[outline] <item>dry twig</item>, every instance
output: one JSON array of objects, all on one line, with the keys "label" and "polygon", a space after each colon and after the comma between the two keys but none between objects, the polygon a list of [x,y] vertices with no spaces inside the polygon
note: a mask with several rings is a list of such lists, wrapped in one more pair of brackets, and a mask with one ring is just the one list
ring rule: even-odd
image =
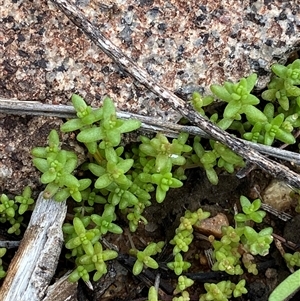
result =
[{"label": "dry twig", "polygon": [[[0,97],[0,113],[24,115],[50,116],[64,118],[76,118],[76,112],[73,106],[44,104],[37,101],[26,102],[15,99],[5,99]],[[213,138],[199,128],[194,126],[187,126],[159,120],[155,117],[141,115],[123,111],[121,112],[117,112],[117,117],[124,119],[137,119],[142,122],[141,127],[143,130],[151,132],[161,132],[170,137],[177,137],[180,132],[186,132],[195,136],[200,136],[204,138]],[[285,150],[252,142],[243,140],[245,144],[259,152],[277,158],[300,165],[300,154]]]}]

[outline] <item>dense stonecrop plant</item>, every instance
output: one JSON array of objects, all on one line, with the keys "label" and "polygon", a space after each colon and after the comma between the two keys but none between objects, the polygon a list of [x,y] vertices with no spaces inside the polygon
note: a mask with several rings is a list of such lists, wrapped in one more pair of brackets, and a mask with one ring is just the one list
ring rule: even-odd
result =
[{"label": "dense stonecrop plant", "polygon": [[[224,130],[230,130],[247,140],[257,143],[261,143],[267,145],[272,145],[275,140],[288,144],[294,144],[296,141],[292,131],[300,126],[300,80],[300,59],[287,66],[276,64],[271,67],[275,75],[268,86],[268,89],[262,93],[262,99],[272,102],[266,104],[262,111],[260,108],[260,99],[251,93],[257,80],[256,74],[252,74],[246,78],[242,78],[238,83],[232,83],[227,81],[222,85],[214,84],[210,87],[212,95],[202,97],[198,92],[194,92],[191,98],[191,102],[195,110],[211,121],[215,123]],[[205,169],[208,178],[212,184],[218,184],[218,179],[216,168],[225,168],[227,172],[232,173],[236,167],[242,167],[244,164],[243,159],[236,155],[231,150],[215,141],[210,140],[208,145],[203,143],[199,137],[195,137],[193,146],[195,154],[191,157],[193,163],[200,166]],[[204,108],[213,102],[215,98],[226,103],[222,116],[217,112],[213,112]]]},{"label": "dense stonecrop plant", "polygon": [[[122,120],[117,117],[115,107],[111,99],[105,97],[102,108],[92,109],[79,95],[72,95],[72,102],[78,117],[70,120],[61,125],[61,132],[70,132],[77,131],[77,140],[85,145],[88,151],[87,161],[79,167],[76,152],[62,149],[58,131],[53,130],[49,133],[47,147],[37,147],[32,150],[33,163],[42,173],[41,182],[46,185],[44,197],[62,201],[70,197],[77,202],[78,206],[74,208],[74,220],[63,227],[67,249],[71,250],[67,257],[75,261],[76,268],[69,277],[73,282],[81,278],[87,282],[90,278],[90,273],[94,272],[93,280],[98,280],[107,270],[106,261],[116,258],[118,253],[112,250],[104,250],[101,241],[102,237],[108,233],[121,234],[123,229],[116,224],[117,214],[125,214],[131,231],[136,231],[140,224],[148,222],[143,215],[145,208],[151,205],[151,192],[155,193],[155,198],[158,203],[163,202],[169,189],[181,187],[185,178],[185,170],[199,166],[205,169],[207,177],[212,184],[218,184],[218,169],[223,169],[232,174],[236,168],[244,166],[244,160],[225,146],[216,141],[201,139],[196,136],[191,144],[188,133],[182,133],[172,140],[159,133],[154,137],[140,136],[140,143],[128,149],[121,146],[122,134],[138,129],[141,123],[137,120]],[[300,62],[297,60],[286,68],[278,64],[271,69],[276,74],[262,97],[269,102],[261,111],[260,100],[251,93],[257,79],[255,73],[242,79],[237,83],[226,82],[222,85],[211,85],[212,95],[203,97],[197,92],[193,93],[191,101],[195,109],[223,129],[231,131],[248,140],[270,145],[276,140],[289,144],[296,143],[292,131],[300,125],[300,101],[299,84]],[[224,271],[232,275],[239,275],[243,273],[242,264],[250,273],[257,274],[254,256],[258,254],[263,256],[267,254],[272,240],[272,228],[266,228],[257,233],[251,226],[251,222],[260,223],[265,213],[259,209],[260,201],[256,200],[252,203],[242,196],[241,203],[243,213],[235,215],[236,227],[224,227],[222,240],[213,240],[215,263],[212,269]],[[210,214],[199,209],[196,213],[187,212],[170,243],[174,245],[173,251],[174,261],[167,264],[178,277],[175,300],[182,301],[189,300],[187,289],[192,280],[180,275],[191,266],[183,257],[193,239],[193,225]],[[227,282],[206,286],[207,294],[203,295],[199,300],[227,300],[232,295],[237,297],[246,292],[244,281],[240,281],[237,285]],[[17,232],[22,219],[22,215],[32,204],[27,191],[15,201],[20,203],[17,219],[13,214],[17,209],[16,205],[6,197],[1,198],[0,210],[12,224],[12,230]],[[151,242],[144,251],[132,250],[137,259],[133,271],[136,276],[146,267],[157,268],[158,264],[151,256],[155,255],[162,246]],[[222,116],[219,112],[204,109],[216,99],[226,103]],[[73,174],[78,170],[89,171],[92,176],[88,178],[78,178]],[[157,300],[157,291],[152,288],[148,299]],[[295,256],[286,259],[291,265],[298,261]]]},{"label": "dense stonecrop plant", "polygon": [[207,292],[207,293],[201,295],[199,301],[227,301],[231,300],[232,297],[237,298],[247,293],[247,289],[245,287],[246,281],[243,279],[236,284],[232,283],[230,280],[224,281],[222,281],[216,284],[214,283],[206,283],[205,282],[204,287]]},{"label": "dense stonecrop plant", "polygon": [[61,149],[58,132],[56,130],[52,130],[48,137],[48,147],[37,147],[32,150],[33,159],[33,163],[36,168],[42,172],[41,182],[46,185],[44,192],[44,197],[49,198],[53,197],[57,201],[62,201],[71,196],[76,202],[80,202],[82,199],[81,192],[90,186],[92,180],[88,179],[84,179],[78,180],[73,174],[78,162],[77,156],[74,152]]},{"label": "dense stonecrop plant", "polygon": [[185,253],[189,251],[189,246],[193,240],[193,227],[196,223],[209,217],[211,213],[206,212],[199,208],[196,212],[186,211],[184,216],[180,218],[180,223],[178,227],[175,232],[175,236],[173,238],[170,242],[171,245],[174,245],[173,250],[174,261],[167,263],[168,268],[174,271],[174,273],[178,276],[177,285],[174,291],[174,295],[181,294],[173,298],[173,301],[180,301],[189,300],[189,294],[186,289],[191,286],[194,282],[193,280],[181,274],[186,271],[190,268],[191,264],[183,259],[182,252]]},{"label": "dense stonecrop plant", "polygon": [[65,235],[66,233],[67,238],[66,245],[65,243],[66,248],[72,250],[72,256],[76,256],[76,262],[77,268],[70,274],[69,279],[73,282],[77,281],[81,278],[85,281],[89,281],[89,272],[95,271],[93,278],[94,282],[98,280],[107,272],[107,267],[105,261],[115,259],[118,255],[117,251],[111,250],[103,250],[102,244],[99,242],[100,236],[101,238],[100,230],[97,228],[86,230],[86,224],[89,219],[85,219],[83,222],[79,217],[74,217],[73,222],[73,226],[69,224],[65,224],[63,228]]},{"label": "dense stonecrop plant", "polygon": [[238,83],[225,82],[223,86],[215,84],[211,85],[211,90],[215,96],[219,99],[227,103],[227,104],[223,112],[224,119],[228,121],[227,123],[228,125],[235,120],[241,120],[241,114],[245,114],[247,119],[248,120],[254,122],[262,122],[266,121],[265,115],[256,107],[260,101],[257,97],[251,94],[257,80],[257,74],[252,74],[246,78],[242,78]]},{"label": "dense stonecrop plant", "polygon": [[190,156],[190,161],[197,166],[204,168],[206,175],[208,179],[212,184],[217,185],[219,180],[217,174],[216,167],[223,168],[229,173],[233,173],[236,167],[241,167],[245,166],[244,160],[227,147],[216,141],[210,140],[210,145],[213,150],[205,150],[201,143],[201,138],[195,136],[193,146],[194,153]]},{"label": "dense stonecrop plant", "polygon": [[[234,216],[236,223],[236,227],[228,226],[222,227],[222,236],[221,240],[217,240],[212,237],[213,255],[215,262],[211,269],[215,271],[224,271],[231,275],[240,275],[244,274],[242,265],[246,268],[248,272],[257,275],[258,271],[256,267],[254,255],[259,255],[264,256],[268,254],[270,246],[273,240],[272,233],[272,228],[265,228],[259,232],[257,232],[247,224],[251,223],[261,223],[266,213],[260,210],[261,202],[258,198],[251,203],[245,196],[241,196],[240,201],[243,213],[239,213]],[[205,283],[204,287],[207,293],[201,295],[199,301],[205,301],[213,300],[222,301],[229,301],[232,297],[237,298],[248,292],[245,286],[246,282],[243,278],[236,285],[230,281],[222,281],[218,283]]]},{"label": "dense stonecrop plant", "polygon": [[273,229],[270,227],[265,228],[258,232],[253,227],[248,225],[250,222],[261,223],[266,213],[260,210],[261,202],[258,198],[251,203],[245,196],[241,196],[240,201],[243,213],[239,213],[234,216],[236,223],[236,227],[228,226],[224,226],[222,229],[222,236],[221,240],[212,239],[212,245],[214,249],[214,256],[215,262],[212,268],[215,271],[224,271],[231,275],[242,275],[244,272],[242,268],[242,263],[249,273],[257,275],[258,273],[255,262],[255,255],[265,256],[269,253],[269,249],[273,239],[272,233]]},{"label": "dense stonecrop plant", "polygon": [[[186,156],[191,153],[192,147],[187,144],[188,134],[183,133],[171,141],[159,133],[151,139],[144,136],[140,137],[141,143],[129,151],[125,151],[124,147],[120,146],[122,134],[135,130],[140,126],[140,122],[136,120],[122,120],[117,117],[115,107],[111,99],[105,97],[102,107],[96,110],[92,110],[79,95],[73,95],[72,101],[77,113],[77,118],[69,120],[60,127],[62,132],[78,131],[77,140],[85,144],[89,152],[89,160],[79,167],[76,153],[62,149],[58,132],[52,129],[48,137],[48,145],[44,147],[36,147],[32,151],[34,165],[42,172],[41,182],[46,185],[44,198],[53,198],[57,201],[61,201],[71,197],[79,204],[74,209],[74,216],[73,224],[67,222],[63,228],[65,234],[66,246],[71,252],[67,256],[74,259],[77,267],[70,277],[73,282],[81,278],[88,280],[90,272],[95,271],[94,279],[99,279],[106,269],[104,261],[112,258],[116,253],[102,256],[102,246],[97,243],[107,232],[118,234],[122,233],[122,229],[115,223],[117,208],[127,216],[130,230],[134,232],[142,221],[146,225],[147,221],[142,215],[145,208],[151,205],[151,192],[155,191],[156,201],[160,203],[165,199],[167,191],[171,188],[181,187],[185,178],[184,171],[179,168],[186,164]],[[146,248],[147,259],[140,250],[136,255],[138,259],[133,269],[136,274],[144,265],[155,269],[155,265]],[[89,170],[93,176],[87,179],[78,179],[73,175],[75,170],[80,168],[84,171]],[[101,214],[94,212],[94,204],[99,204],[103,210]],[[102,258],[102,264],[96,262],[97,258]]]},{"label": "dense stonecrop plant", "polygon": [[271,69],[275,75],[271,81],[268,85],[268,89],[262,93],[262,98],[268,101],[273,101],[277,100],[283,110],[288,111],[290,106],[290,99],[295,100],[299,103],[300,89],[298,86],[300,85],[300,60],[298,59],[291,64],[284,66],[280,64],[276,64],[272,65]]},{"label": "dense stonecrop plant", "polygon": [[[185,253],[189,250],[189,246],[193,239],[193,226],[199,224],[203,220],[209,217],[211,213],[206,212],[199,208],[196,212],[186,211],[184,216],[180,218],[180,223],[175,232],[175,237],[169,242],[173,245],[175,245],[173,249],[174,261],[166,263],[167,265],[178,277],[177,285],[174,291],[174,295],[177,295],[171,300],[176,301],[186,301],[190,300],[188,288],[193,285],[194,281],[181,273],[188,271],[191,264],[183,259],[182,252]],[[218,300],[223,301],[227,301],[232,297],[236,298],[247,293],[247,289],[245,287],[246,282],[243,278],[236,285],[230,281],[222,281],[216,284],[210,284],[206,283],[204,287],[207,293],[200,295],[200,301]],[[231,228],[227,234],[231,237],[230,240],[238,241],[230,234],[232,233]]]}]

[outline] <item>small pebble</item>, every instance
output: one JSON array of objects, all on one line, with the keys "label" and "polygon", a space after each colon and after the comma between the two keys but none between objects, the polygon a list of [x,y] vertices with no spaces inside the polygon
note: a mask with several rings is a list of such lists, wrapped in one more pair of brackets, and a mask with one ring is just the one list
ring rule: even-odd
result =
[{"label": "small pebble", "polygon": [[217,238],[221,238],[222,236],[222,230],[221,230],[223,226],[229,226],[229,222],[227,217],[224,213],[219,213],[215,216],[210,218],[208,218],[198,223],[194,226],[195,230],[203,234],[208,235],[206,236],[212,235]]},{"label": "small pebble", "polygon": [[269,205],[274,209],[275,209],[280,212],[288,210],[291,207],[293,200],[290,196],[290,192],[293,190],[283,182],[281,181],[275,180],[270,183],[270,184],[265,190],[263,194],[263,203]]}]

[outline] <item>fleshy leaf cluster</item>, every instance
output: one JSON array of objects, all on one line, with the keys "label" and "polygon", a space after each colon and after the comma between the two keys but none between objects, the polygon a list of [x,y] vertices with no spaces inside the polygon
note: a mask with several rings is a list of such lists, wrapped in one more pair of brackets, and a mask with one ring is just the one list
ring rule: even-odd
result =
[{"label": "fleshy leaf cluster", "polygon": [[32,193],[31,188],[28,186],[23,189],[22,195],[15,196],[14,200],[9,198],[6,194],[1,194],[0,199],[0,222],[3,223],[8,222],[12,226],[6,231],[10,234],[14,233],[14,234],[18,235],[21,233],[21,229],[20,229],[23,218],[24,213],[28,211],[33,209],[34,204],[34,200],[32,199],[31,194]]},{"label": "fleshy leaf cluster", "polygon": [[245,287],[246,281],[243,279],[236,284],[232,283],[230,280],[224,281],[222,281],[216,284],[214,283],[206,283],[205,282],[204,287],[207,292],[206,294],[201,295],[199,301],[212,301],[210,300],[219,301],[229,301],[232,297],[237,298],[248,292],[246,288]]},{"label": "fleshy leaf cluster", "polygon": [[288,267],[291,268],[296,267],[294,266],[300,267],[300,252],[298,251],[297,251],[292,254],[290,253],[286,253],[284,254],[284,258],[286,262]]},{"label": "fleshy leaf cluster", "polygon": [[[76,257],[76,269],[70,274],[69,279],[72,282],[76,282],[81,278],[87,282],[90,278],[89,273],[94,271],[93,281],[98,281],[107,271],[106,261],[114,259],[119,255],[115,250],[103,250],[102,244],[99,241],[101,236],[101,232],[98,227],[93,228],[86,230],[87,226],[89,225],[91,220],[89,217],[80,219],[79,217],[74,217],[73,221],[73,225],[64,223],[63,230],[66,236],[66,241],[65,246],[72,251],[71,256]],[[107,232],[106,227],[105,230]]]},{"label": "fleshy leaf cluster", "polygon": [[133,275],[139,275],[142,271],[144,267],[152,268],[153,269],[157,269],[159,266],[156,260],[151,257],[156,255],[156,254],[161,252],[164,245],[164,241],[161,241],[157,243],[151,242],[143,251],[135,250],[137,249],[132,249],[130,250],[130,254],[135,256],[137,259],[134,264],[132,272],[133,272]]},{"label": "fleshy leaf cluster", "polygon": [[300,87],[296,87],[300,85],[300,60],[298,59],[292,63],[286,66],[280,64],[276,64],[272,65],[271,69],[275,75],[272,79],[268,85],[268,89],[262,93],[262,98],[268,101],[272,101],[277,100],[280,105],[285,111],[289,110],[289,104],[290,106],[289,98],[299,98],[300,94]]},{"label": "fleshy leaf cluster", "polygon": [[212,150],[205,150],[201,143],[201,138],[197,136],[194,138],[193,149],[195,153],[191,157],[192,164],[196,164],[204,168],[206,175],[208,179],[213,185],[217,185],[219,180],[216,169],[217,167],[225,169],[228,173],[233,173],[236,167],[243,167],[245,164],[243,158],[237,155],[230,149],[219,142],[211,140],[209,141],[211,146]]},{"label": "fleshy leaf cluster", "polygon": [[212,244],[214,249],[214,253],[215,262],[211,270],[219,271],[217,270],[224,271],[231,275],[243,275],[242,263],[249,273],[257,274],[258,272],[255,264],[255,260],[253,256],[257,255],[266,256],[269,252],[270,246],[273,241],[273,237],[272,235],[273,229],[270,227],[265,228],[258,232],[254,228],[247,225],[250,222],[261,223],[266,214],[264,211],[260,210],[261,202],[258,198],[251,203],[245,196],[241,196],[240,201],[243,213],[238,213],[233,217],[237,222],[236,227],[228,226],[222,227],[222,236],[221,240],[213,240]]},{"label": "fleshy leaf cluster", "polygon": [[176,229],[174,238],[170,242],[170,244],[174,245],[173,252],[174,257],[174,261],[167,263],[168,268],[174,271],[174,273],[178,276],[178,280],[176,288],[174,294],[180,293],[180,296],[173,297],[173,301],[181,301],[190,300],[189,293],[185,290],[195,282],[186,276],[183,276],[182,273],[190,268],[191,264],[187,261],[185,261],[181,253],[182,252],[186,253],[189,249],[189,245],[190,245],[193,239],[193,226],[199,222],[209,217],[210,213],[202,210],[200,207],[197,211],[193,212],[187,210],[184,215],[180,219],[180,223],[177,229]]},{"label": "fleshy leaf cluster", "polygon": [[223,86],[215,84],[211,85],[211,91],[220,99],[228,103],[227,104],[224,110],[223,115],[224,119],[231,120],[241,120],[241,114],[245,114],[248,120],[258,122],[262,122],[266,120],[266,118],[262,112],[254,106],[259,104],[259,99],[251,93],[257,80],[257,74],[250,74],[247,78],[243,78],[237,83],[225,82]]},{"label": "fleshy leaf cluster", "polygon": [[89,187],[91,183],[91,179],[81,179],[79,180],[72,174],[77,166],[77,157],[74,152],[61,149],[60,145],[59,136],[56,130],[52,130],[48,137],[48,147],[37,147],[32,150],[32,155],[34,156],[33,161],[34,166],[43,173],[41,177],[41,182],[46,185],[44,192],[44,198],[53,198],[57,201],[61,201],[65,200],[69,197],[72,197],[76,202],[80,202],[82,199],[81,191],[82,191]]},{"label": "fleshy leaf cluster", "polygon": [[206,294],[200,296],[200,297],[199,301],[212,301],[210,300],[219,301],[229,301],[232,297],[237,298],[248,292],[246,288],[245,287],[246,282],[243,278],[242,280],[240,280],[238,284],[234,284],[229,280],[225,280],[215,284],[216,283],[206,283],[205,282],[204,287],[207,292]]}]

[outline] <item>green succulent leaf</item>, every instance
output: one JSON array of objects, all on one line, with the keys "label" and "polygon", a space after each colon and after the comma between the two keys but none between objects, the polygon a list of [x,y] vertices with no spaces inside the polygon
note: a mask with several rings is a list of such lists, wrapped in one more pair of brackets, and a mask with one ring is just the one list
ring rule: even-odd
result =
[{"label": "green succulent leaf", "polygon": [[54,199],[56,200],[54,201],[61,202],[67,199],[70,195],[70,193],[68,189],[63,189],[59,191],[55,194]]},{"label": "green succulent leaf", "polygon": [[283,78],[288,78],[286,77],[288,69],[287,67],[280,64],[273,64],[271,68],[271,69],[275,75],[276,74],[279,77],[285,79]]},{"label": "green succulent leaf", "polygon": [[251,203],[247,197],[243,196],[241,196],[240,199],[240,201],[242,208],[246,207],[250,207],[251,205]]},{"label": "green succulent leaf", "polygon": [[227,89],[220,85],[214,84],[213,83],[210,87],[211,90],[218,98],[223,100],[229,103],[232,99],[231,95],[228,91]]},{"label": "green succulent leaf", "polygon": [[43,196],[45,199],[49,199],[54,196],[57,191],[59,190],[60,186],[56,183],[50,182],[52,183],[49,183],[46,187],[44,191]]},{"label": "green succulent leaf", "polygon": [[83,130],[77,135],[77,139],[79,142],[86,143],[90,143],[99,141],[104,138],[105,138],[105,134],[102,128],[96,127],[91,127],[93,128],[88,128]]},{"label": "green succulent leaf", "polygon": [[78,217],[74,217],[73,221],[74,229],[77,235],[85,234],[86,231],[85,226],[82,221]]},{"label": "green succulent leaf", "polygon": [[103,114],[105,118],[110,118],[111,115],[115,115],[116,111],[115,109],[114,102],[109,97],[105,97],[103,101]]},{"label": "green succulent leaf", "polygon": [[144,261],[144,264],[148,267],[153,269],[157,269],[159,266],[157,262],[152,258],[148,256]]},{"label": "green succulent leaf", "polygon": [[216,171],[212,168],[207,168],[206,170],[205,168],[206,175],[208,179],[211,184],[216,185],[218,184],[218,177]]},{"label": "green succulent leaf", "polygon": [[290,133],[281,129],[278,129],[276,132],[276,133],[275,137],[282,142],[286,143],[287,144],[293,144],[297,141],[296,140],[292,133]]},{"label": "green succulent leaf", "polygon": [[94,175],[99,177],[105,174],[106,172],[105,168],[97,164],[93,163],[89,163],[88,167],[89,169]]},{"label": "green succulent leaf", "polygon": [[267,118],[263,112],[262,112],[258,109],[252,105],[244,105],[242,109],[246,116],[248,121],[252,124],[259,122],[264,123],[262,122],[267,122]]},{"label": "green succulent leaf", "polygon": [[123,173],[125,173],[129,171],[133,165],[134,161],[133,159],[126,159],[121,161],[117,164],[117,168],[123,171]]},{"label": "green succulent leaf", "polygon": [[37,158],[46,158],[48,153],[46,148],[44,147],[36,147],[32,149],[31,152],[32,155]]},{"label": "green succulent leaf", "polygon": [[73,94],[71,98],[72,103],[74,107],[77,112],[84,112],[82,111],[86,110],[87,106],[83,98],[76,94]]},{"label": "green succulent leaf", "polygon": [[41,177],[41,181],[43,184],[47,184],[52,182],[56,179],[57,175],[57,173],[53,171],[52,171],[49,170],[44,173],[43,173]]},{"label": "green succulent leaf", "polygon": [[49,135],[48,138],[49,146],[51,147],[58,146],[60,142],[59,140],[59,136],[56,130],[51,130]]},{"label": "green succulent leaf", "polygon": [[133,131],[139,128],[140,128],[141,124],[142,123],[138,120],[124,120],[122,124],[118,129],[120,133],[125,133]]},{"label": "green succulent leaf", "polygon": [[229,128],[233,122],[234,120],[233,118],[229,119],[228,118],[224,118],[220,120],[217,124],[221,129],[225,130]]},{"label": "green succulent leaf", "polygon": [[247,92],[250,93],[253,89],[256,83],[257,79],[257,75],[258,74],[254,73],[250,75],[246,78],[247,86]]},{"label": "green succulent leaf", "polygon": [[83,127],[83,124],[81,119],[70,119],[60,126],[60,130],[63,132],[72,132],[77,130]]},{"label": "green succulent leaf", "polygon": [[142,262],[138,260],[137,260],[134,265],[133,268],[133,275],[137,276],[138,275],[142,272],[143,268],[143,262]]},{"label": "green succulent leaf", "polygon": [[237,100],[231,100],[226,106],[223,114],[224,118],[229,119],[234,119],[236,115],[241,110],[242,106],[242,104],[239,99]]},{"label": "green succulent leaf", "polygon": [[49,170],[49,165],[46,159],[38,158],[34,158],[33,161],[34,166],[40,171],[44,173]]},{"label": "green succulent leaf", "polygon": [[267,89],[269,90],[265,90],[262,94],[263,95],[261,95],[263,99],[268,101],[272,101],[276,99],[276,95],[277,89]]},{"label": "green succulent leaf", "polygon": [[166,196],[166,190],[162,189],[159,185],[156,190],[156,200],[158,203],[162,203]]},{"label": "green succulent leaf", "polygon": [[64,174],[61,180],[60,179],[61,186],[66,185],[64,186],[71,187],[78,187],[80,186],[79,181],[76,177],[70,174]]},{"label": "green succulent leaf", "polygon": [[101,176],[96,180],[95,184],[95,188],[100,189],[102,189],[106,187],[114,181],[112,180],[110,175],[109,174],[105,174]]}]

